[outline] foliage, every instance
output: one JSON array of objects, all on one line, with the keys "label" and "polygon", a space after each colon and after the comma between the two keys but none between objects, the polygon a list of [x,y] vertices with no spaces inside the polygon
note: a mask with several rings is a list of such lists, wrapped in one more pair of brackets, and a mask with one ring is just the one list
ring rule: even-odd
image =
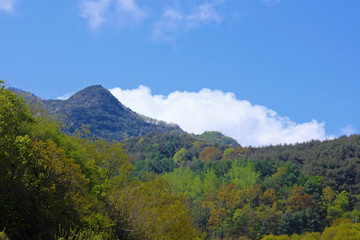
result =
[{"label": "foliage", "polygon": [[347,220],[343,219],[339,219],[339,220],[330,226],[325,229],[322,233],[316,232],[307,232],[300,235],[296,234],[290,235],[292,236],[286,235],[275,235],[271,234],[263,237],[262,240],[351,240],[360,239],[360,223],[351,223]]},{"label": "foliage", "polygon": [[237,147],[239,146],[239,143],[234,139],[230,137],[228,137],[219,132],[215,131],[207,131],[202,134],[198,135],[194,135],[196,139],[205,141],[211,143],[216,143],[220,145],[224,145],[228,146]]},{"label": "foliage", "polygon": [[[30,108],[12,92],[6,89],[0,80],[0,222],[0,228],[5,230],[10,239],[195,239],[201,236],[191,222],[191,213],[186,209],[184,199],[180,196],[173,196],[170,192],[166,181],[149,175],[143,179],[153,179],[143,183],[134,176],[134,168],[126,154],[122,143],[116,142],[109,142],[84,135],[82,139],[65,135],[61,133],[59,124],[43,111],[36,108]],[[3,231],[0,238],[7,239]]]},{"label": "foliage", "polygon": [[271,146],[259,148],[250,148],[246,155],[247,158],[252,159],[265,159],[274,162],[290,162],[297,165],[303,173],[312,176],[322,176],[322,184],[336,190],[340,192],[344,190],[355,195],[360,193],[360,175],[356,174],[360,171],[360,135],[353,135],[349,136],[344,136],[334,140],[318,141],[314,141],[292,145],[285,145]]},{"label": "foliage", "polygon": [[204,162],[209,162],[217,160],[220,160],[221,156],[221,152],[219,148],[215,147],[205,147],[203,151],[200,154],[200,160]]},{"label": "foliage", "polygon": [[[205,239],[359,239],[360,199],[358,171],[360,165],[359,136],[355,135],[324,142],[314,141],[302,144],[273,146],[260,148],[245,148],[225,142],[223,136],[217,133],[205,133],[203,139],[186,133],[154,133],[131,137],[120,142],[109,142],[84,128],[74,136],[68,136],[62,133],[60,123],[37,106],[28,106],[12,92],[5,89],[1,81],[0,98],[0,196],[0,228],[12,239]],[[126,108],[106,96],[108,92],[100,87],[91,87],[69,99],[62,108],[70,111],[72,103],[80,104],[85,98],[88,102],[82,112],[73,113],[81,120],[88,113],[100,119],[102,113],[106,119],[112,110],[119,108],[126,112]],[[145,129],[136,123],[127,123],[130,117],[124,115],[123,126],[131,126],[138,133]],[[99,101],[100,107],[107,110],[101,113],[93,106],[93,98]],[[166,124],[141,117],[149,123],[165,126]],[[91,131],[99,127],[95,124],[90,127]],[[55,110],[57,103],[50,103]]]},{"label": "foliage", "polygon": [[185,207],[183,198],[179,196],[173,196],[167,188],[167,182],[162,179],[157,179],[129,186],[123,189],[113,188],[109,193],[109,200],[114,205],[115,210],[126,217],[126,229],[132,229],[127,232],[129,238],[136,239],[194,239],[199,235],[196,230],[192,225],[189,212]]}]

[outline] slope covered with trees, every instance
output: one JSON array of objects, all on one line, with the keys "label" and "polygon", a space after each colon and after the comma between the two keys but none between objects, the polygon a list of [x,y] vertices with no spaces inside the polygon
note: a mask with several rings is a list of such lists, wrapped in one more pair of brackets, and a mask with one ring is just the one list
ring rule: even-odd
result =
[{"label": "slope covered with trees", "polygon": [[[195,239],[201,236],[191,221],[190,212],[186,207],[184,197],[172,195],[163,179],[154,177],[150,173],[145,181],[139,181],[133,174],[133,167],[129,162],[121,143],[87,138],[80,139],[62,134],[58,124],[47,115],[29,108],[25,103],[12,92],[5,89],[3,83],[0,83],[0,229],[5,229],[6,235],[11,239]],[[6,236],[3,231],[0,236]]]},{"label": "slope covered with trees", "polygon": [[360,135],[353,135],[348,137],[344,136],[337,139],[320,142],[321,141],[313,141],[305,143],[292,145],[282,145],[259,148],[250,148],[246,157],[252,159],[266,159],[273,162],[280,161],[291,162],[297,165],[301,170],[307,174],[314,176],[318,175],[323,177],[324,184],[340,191],[345,190],[354,194],[360,194]]},{"label": "slope covered with trees", "polygon": [[[121,142],[104,140],[90,134],[87,130],[74,136],[68,136],[60,131],[60,123],[38,108],[31,108],[0,82],[0,230],[0,239],[6,235],[12,239],[266,239],[359,239],[360,202],[358,173],[360,161],[359,149],[360,139],[358,135],[323,142],[315,141],[303,144],[274,146],[263,148],[245,148],[233,143],[229,143],[227,138],[217,133],[206,133],[200,138],[183,132],[175,134],[165,133],[155,133],[127,138]],[[85,101],[92,107],[91,99]],[[104,106],[113,103],[104,101]],[[95,114],[86,108],[90,115]],[[74,96],[80,99],[85,96]]]},{"label": "slope covered with trees", "polygon": [[316,141],[302,144],[255,148],[234,147],[199,140],[190,135],[153,134],[142,137],[133,137],[124,141],[125,147],[135,166],[135,174],[141,178],[148,172],[158,173],[169,182],[171,191],[174,195],[186,197],[189,209],[193,212],[193,221],[206,235],[208,239],[262,239],[332,239],[327,236],[339,234],[337,239],[346,239],[337,226],[345,226],[358,235],[356,223],[360,216],[360,196],[358,191],[359,183],[357,176],[360,161],[359,148],[359,136],[355,135],[324,142]]}]

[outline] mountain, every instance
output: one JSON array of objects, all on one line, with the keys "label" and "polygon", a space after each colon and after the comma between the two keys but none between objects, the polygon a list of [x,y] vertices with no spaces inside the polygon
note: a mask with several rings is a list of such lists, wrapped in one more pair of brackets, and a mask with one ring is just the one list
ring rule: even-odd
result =
[{"label": "mountain", "polygon": [[8,89],[16,94],[16,95],[21,96],[23,97],[26,102],[30,105],[43,105],[46,100],[39,97],[29,92],[27,92],[17,88],[14,88],[10,87]]},{"label": "mountain", "polygon": [[[133,111],[122,104],[106,89],[100,85],[96,85],[85,88],[66,100],[46,100],[38,97],[31,93],[15,88],[9,88],[18,95],[22,95],[27,102],[33,105],[39,105],[48,110],[51,115],[58,115],[63,116],[62,120],[65,124],[64,132],[68,134],[74,134],[77,130],[81,130],[85,126],[89,129],[93,136],[104,138],[110,140],[122,140],[134,136],[142,136],[151,133],[186,133],[174,124],[170,124],[144,116]],[[240,146],[237,141],[218,132],[212,131],[208,131],[198,135],[191,135],[196,139],[205,141],[211,143],[216,143],[222,145],[228,145],[234,147]]]},{"label": "mountain", "polygon": [[104,138],[110,140],[121,140],[133,136],[141,136],[153,132],[183,132],[176,124],[170,124],[145,117],[136,113],[119,102],[110,92],[110,91],[99,85],[95,85],[86,88],[78,92],[66,100],[51,100],[45,101],[45,107],[51,115],[58,114],[65,116],[64,121],[66,125],[65,133],[73,134],[84,126],[86,126],[93,136]]},{"label": "mountain", "polygon": [[35,104],[40,105],[48,111],[50,115],[58,115],[65,124],[63,132],[69,134],[73,134],[77,131],[85,127],[91,132],[91,135],[97,138],[104,138],[108,140],[121,140],[133,136],[142,136],[153,132],[160,133],[182,133],[181,128],[175,124],[170,124],[141,115],[128,108],[121,103],[105,88],[100,85],[95,85],[86,88],[78,92],[66,100],[45,100],[38,97],[33,94],[15,88],[9,89],[17,94],[23,96],[26,101]]}]

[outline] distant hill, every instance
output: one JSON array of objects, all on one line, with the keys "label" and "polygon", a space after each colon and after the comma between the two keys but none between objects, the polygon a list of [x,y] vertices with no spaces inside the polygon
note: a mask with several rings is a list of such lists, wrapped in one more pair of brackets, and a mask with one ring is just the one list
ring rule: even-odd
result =
[{"label": "distant hill", "polygon": [[160,133],[182,133],[181,128],[175,124],[170,124],[143,116],[133,111],[122,104],[105,88],[99,85],[95,85],[86,88],[78,92],[66,100],[44,100],[30,93],[17,89],[10,89],[19,95],[23,95],[26,100],[38,104],[43,104],[43,107],[48,110],[50,115],[59,115],[63,116],[62,120],[66,126],[63,131],[68,134],[74,134],[77,130],[81,130],[84,126],[91,132],[92,136],[99,138],[104,138],[108,140],[121,140],[133,136],[142,136],[153,132]]},{"label": "distant hill", "polygon": [[15,93],[19,96],[21,95],[29,104],[29,105],[40,104],[40,105],[44,104],[46,100],[39,97],[29,92],[27,92],[17,88],[10,88],[8,89]]},{"label": "distant hill", "polygon": [[202,134],[198,135],[194,135],[196,139],[205,141],[211,143],[216,143],[222,145],[226,145],[234,147],[237,147],[241,145],[234,139],[230,137],[226,136],[220,132],[216,131],[207,131]]},{"label": "distant hill", "polygon": [[256,148],[250,148],[246,156],[249,159],[265,159],[274,162],[289,162],[294,163],[300,167],[300,169],[311,176],[323,176],[323,183],[339,191],[346,190],[352,193],[360,194],[360,135],[352,135],[350,136],[344,136],[333,140],[321,141],[316,140],[304,143],[291,145],[281,145]]}]

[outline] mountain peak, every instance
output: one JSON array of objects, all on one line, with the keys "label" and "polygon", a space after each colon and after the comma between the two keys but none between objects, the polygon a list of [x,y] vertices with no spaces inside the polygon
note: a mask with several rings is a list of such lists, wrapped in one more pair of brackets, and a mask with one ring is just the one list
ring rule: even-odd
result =
[{"label": "mountain peak", "polygon": [[87,125],[94,136],[108,139],[109,140],[120,140],[132,136],[144,135],[153,132],[162,132],[183,131],[176,125],[172,125],[164,123],[160,121],[153,123],[146,118],[126,107],[113,96],[110,91],[100,85],[93,85],[82,90],[76,93],[67,100],[50,100],[45,103],[46,107],[51,114],[59,114],[66,117],[64,121],[68,127],[64,131],[71,134],[78,130],[80,130],[83,125]]},{"label": "mountain peak", "polygon": [[118,108],[124,108],[124,106],[113,96],[109,90],[100,85],[95,85],[88,87],[76,93],[67,100],[64,100],[72,104],[81,105],[93,106],[111,108],[115,107]]}]

